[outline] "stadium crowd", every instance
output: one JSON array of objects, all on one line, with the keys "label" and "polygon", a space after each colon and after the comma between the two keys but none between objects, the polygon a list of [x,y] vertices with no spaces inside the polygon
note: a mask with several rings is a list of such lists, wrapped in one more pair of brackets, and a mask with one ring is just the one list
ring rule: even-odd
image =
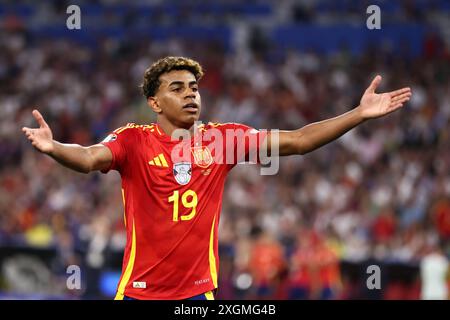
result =
[{"label": "stadium crowd", "polygon": [[[224,195],[219,237],[221,261],[218,298],[339,299],[364,297],[363,288],[342,270],[343,262],[356,263],[369,260],[418,266],[425,255],[437,250],[449,257],[450,216],[450,50],[438,35],[425,38],[421,55],[413,57],[394,54],[387,48],[369,48],[357,57],[344,50],[325,55],[312,51],[274,52],[270,45],[256,40],[244,49],[233,52],[226,51],[217,43],[192,43],[178,39],[163,43],[149,41],[119,42],[112,39],[100,39],[96,49],[63,40],[30,41],[25,31],[1,33],[0,50],[0,245],[57,249],[60,261],[53,271],[62,273],[66,265],[76,264],[86,266],[94,277],[108,267],[110,253],[121,253],[125,245],[122,198],[118,173],[84,175],[70,171],[34,150],[20,133],[21,126],[36,126],[30,112],[35,106],[43,113],[58,141],[88,145],[100,142],[111,131],[129,122],[148,123],[156,120],[139,90],[144,70],[155,60],[166,55],[192,56],[203,64],[206,74],[200,85],[203,103],[202,121],[239,122],[259,128],[295,129],[312,122],[338,115],[357,105],[363,91],[375,73],[383,75],[382,91],[410,85],[413,90],[412,100],[401,110],[387,117],[365,123],[334,142],[308,155],[282,158],[277,176],[261,176],[257,165],[237,165],[228,179]],[[420,277],[403,284],[391,278],[381,298],[420,298]],[[88,292],[93,297],[99,294],[95,288]]]}]

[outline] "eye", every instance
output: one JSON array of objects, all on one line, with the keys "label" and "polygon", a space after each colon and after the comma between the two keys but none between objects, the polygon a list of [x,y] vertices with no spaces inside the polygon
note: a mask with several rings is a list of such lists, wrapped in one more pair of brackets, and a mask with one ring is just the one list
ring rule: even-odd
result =
[{"label": "eye", "polygon": [[177,92],[181,92],[181,87],[176,87],[178,88],[175,88],[171,91]]},{"label": "eye", "polygon": [[198,88],[196,87],[192,87],[192,91],[195,92],[199,91],[198,90]]}]

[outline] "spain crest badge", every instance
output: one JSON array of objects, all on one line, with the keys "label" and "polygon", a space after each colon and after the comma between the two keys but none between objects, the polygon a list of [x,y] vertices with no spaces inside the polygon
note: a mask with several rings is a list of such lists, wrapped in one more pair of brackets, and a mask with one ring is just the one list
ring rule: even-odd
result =
[{"label": "spain crest badge", "polygon": [[198,166],[202,168],[206,168],[210,166],[213,162],[213,158],[211,153],[207,146],[202,146],[200,147],[192,147],[191,150],[192,153],[194,158],[194,163]]}]

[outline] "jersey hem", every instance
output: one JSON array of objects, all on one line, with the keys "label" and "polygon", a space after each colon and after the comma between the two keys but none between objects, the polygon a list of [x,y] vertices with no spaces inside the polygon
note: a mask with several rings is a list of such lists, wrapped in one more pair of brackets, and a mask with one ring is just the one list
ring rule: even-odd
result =
[{"label": "jersey hem", "polygon": [[200,290],[197,292],[170,297],[152,296],[142,295],[131,293],[124,292],[124,294],[122,295],[132,298],[140,300],[182,300],[190,298],[201,294],[210,291],[217,289],[217,287],[212,286],[205,289]]}]

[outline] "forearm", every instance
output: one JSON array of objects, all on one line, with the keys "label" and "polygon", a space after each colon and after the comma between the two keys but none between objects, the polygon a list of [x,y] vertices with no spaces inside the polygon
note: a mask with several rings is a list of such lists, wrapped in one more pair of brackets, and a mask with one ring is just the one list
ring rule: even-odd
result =
[{"label": "forearm", "polygon": [[53,140],[53,150],[48,153],[48,155],[61,164],[69,168],[79,172],[85,173],[89,173],[92,169],[92,156],[90,151],[88,147],[84,147],[80,145],[76,144],[64,144]]},{"label": "forearm", "polygon": [[313,123],[292,132],[294,136],[293,141],[295,150],[297,154],[305,154],[314,150],[338,138],[353,128],[362,123],[364,119],[361,115],[359,106],[346,113],[336,117],[322,121]]}]

